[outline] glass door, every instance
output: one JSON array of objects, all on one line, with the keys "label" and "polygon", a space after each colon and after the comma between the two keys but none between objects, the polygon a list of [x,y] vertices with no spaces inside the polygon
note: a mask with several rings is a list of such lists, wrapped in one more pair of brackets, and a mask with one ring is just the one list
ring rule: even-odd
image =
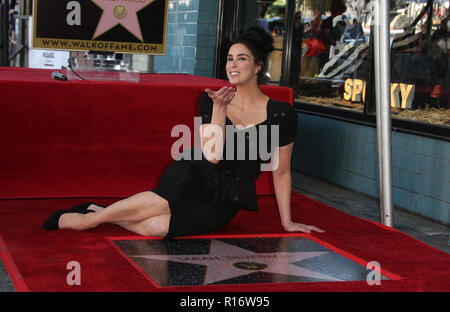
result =
[{"label": "glass door", "polygon": [[[226,57],[229,43],[243,32],[253,26],[260,26],[273,36],[275,49],[271,54],[268,60],[268,71],[267,78],[269,83],[277,84],[280,83],[282,77],[283,57],[284,50],[283,48],[286,29],[285,24],[286,4],[286,0],[228,0],[221,0],[219,5],[218,50],[216,54],[216,78],[226,79],[226,75],[224,70]],[[294,0],[287,0],[288,1],[296,1]]]}]

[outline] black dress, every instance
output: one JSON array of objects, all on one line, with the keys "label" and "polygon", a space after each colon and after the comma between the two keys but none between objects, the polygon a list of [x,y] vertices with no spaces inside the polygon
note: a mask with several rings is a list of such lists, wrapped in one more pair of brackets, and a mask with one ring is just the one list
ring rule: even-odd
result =
[{"label": "black dress", "polygon": [[[227,117],[226,122],[226,137],[223,154],[223,158],[218,164],[214,164],[205,159],[199,147],[183,152],[183,156],[169,165],[160,180],[157,188],[152,191],[168,201],[171,212],[169,231],[166,238],[207,233],[218,229],[230,222],[241,208],[247,210],[258,210],[255,182],[266,165],[270,162],[269,153],[277,146],[283,146],[295,141],[297,126],[297,117],[295,111],[290,104],[269,99],[267,106],[267,118],[263,123],[238,131]],[[213,102],[205,93],[201,98],[199,104],[199,113],[203,123],[210,123],[212,114]]]}]

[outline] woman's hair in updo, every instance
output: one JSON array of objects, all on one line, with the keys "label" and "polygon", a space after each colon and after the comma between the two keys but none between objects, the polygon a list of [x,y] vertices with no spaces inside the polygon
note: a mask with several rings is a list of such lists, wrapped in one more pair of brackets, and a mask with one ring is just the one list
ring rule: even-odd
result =
[{"label": "woman's hair in updo", "polygon": [[238,37],[238,38],[231,42],[230,47],[235,44],[241,43],[245,45],[250,51],[255,59],[255,63],[262,66],[260,71],[258,73],[258,84],[263,84],[266,79],[266,61],[269,53],[274,50],[273,45],[273,40],[272,36],[268,34],[265,30],[259,27],[252,27]]}]

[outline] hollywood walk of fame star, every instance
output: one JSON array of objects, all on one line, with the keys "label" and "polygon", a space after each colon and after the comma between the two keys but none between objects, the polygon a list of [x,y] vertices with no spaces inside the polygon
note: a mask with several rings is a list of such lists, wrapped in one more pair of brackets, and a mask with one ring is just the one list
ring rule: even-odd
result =
[{"label": "hollywood walk of fame star", "polygon": [[165,261],[170,261],[182,263],[202,265],[207,266],[206,275],[204,278],[204,284],[210,284],[221,281],[258,272],[273,273],[290,276],[299,276],[325,280],[330,281],[343,281],[337,278],[301,267],[297,262],[330,253],[325,251],[315,252],[283,252],[259,253],[251,251],[213,239],[211,242],[209,254],[203,255],[143,255],[129,256],[132,258],[138,258]]},{"label": "hollywood walk of fame star", "polygon": [[127,1],[129,0],[90,0],[100,7],[103,11],[102,15],[95,32],[93,38],[94,39],[111,29],[117,25],[120,24],[142,42],[143,40],[142,34],[137,15],[136,13],[156,0]]}]

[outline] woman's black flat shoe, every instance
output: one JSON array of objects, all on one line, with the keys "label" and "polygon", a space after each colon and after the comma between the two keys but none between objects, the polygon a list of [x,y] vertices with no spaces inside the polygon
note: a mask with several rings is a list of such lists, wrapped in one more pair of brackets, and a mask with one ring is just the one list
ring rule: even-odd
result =
[{"label": "woman's black flat shoe", "polygon": [[77,213],[86,214],[91,212],[95,212],[94,210],[88,209],[89,206],[93,204],[98,206],[98,205],[92,202],[87,202],[80,204],[76,206],[75,206],[68,211]]},{"label": "woman's black flat shoe", "polygon": [[59,219],[61,216],[62,215],[69,212],[70,211],[64,210],[59,210],[54,213],[42,224],[41,228],[47,230],[58,230],[59,228]]},{"label": "woman's black flat shoe", "polygon": [[45,221],[41,227],[42,229],[49,230],[58,230],[59,228],[59,219],[63,214],[68,213],[76,213],[85,214],[93,212],[96,212],[93,210],[87,208],[92,204],[96,205],[98,205],[92,202],[86,202],[75,206],[69,210],[59,210],[54,213]]}]

